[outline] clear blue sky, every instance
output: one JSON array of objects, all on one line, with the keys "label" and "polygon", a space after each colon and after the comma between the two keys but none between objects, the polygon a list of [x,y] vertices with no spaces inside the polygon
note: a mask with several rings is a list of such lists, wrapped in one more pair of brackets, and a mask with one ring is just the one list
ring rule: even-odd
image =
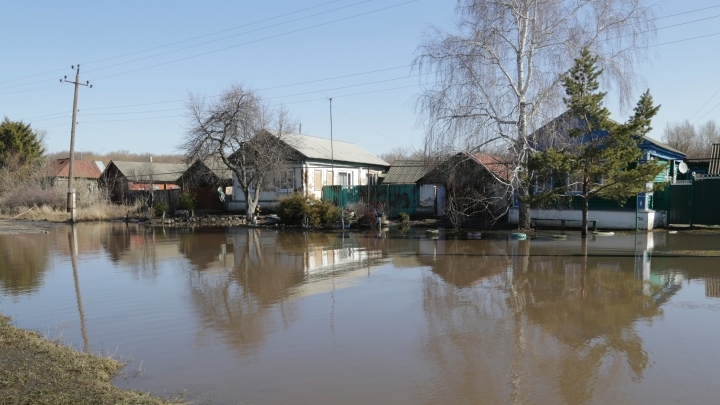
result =
[{"label": "clear blue sky", "polygon": [[[417,126],[413,100],[419,89],[410,67],[421,37],[428,24],[449,27],[452,19],[455,1],[408,0],[216,1],[145,1],[103,2],[80,0],[59,2],[29,1],[6,2],[0,33],[3,39],[4,64],[0,65],[0,113],[12,120],[22,120],[47,131],[46,144],[49,152],[69,149],[73,85],[58,83],[61,77],[75,78],[69,65],[81,63],[81,81],[90,80],[94,88],[81,88],[76,146],[77,151],[109,152],[120,149],[138,153],[176,153],[186,125],[184,102],[189,92],[214,96],[233,82],[242,82],[257,90],[272,103],[284,103],[302,123],[303,133],[323,137],[330,137],[328,98],[333,97],[333,130],[335,139],[354,142],[377,155],[398,146],[422,146],[423,130]],[[640,68],[657,103],[663,104],[651,135],[659,139],[666,122],[691,118],[702,121],[720,116],[720,92],[701,108],[720,88],[717,45],[720,35],[654,47],[652,62]],[[659,17],[715,6],[701,11],[658,20],[658,28],[704,18],[708,19],[658,31],[657,44],[720,32],[720,1],[685,0],[657,3]],[[614,118],[623,119],[631,113],[614,111]]]}]

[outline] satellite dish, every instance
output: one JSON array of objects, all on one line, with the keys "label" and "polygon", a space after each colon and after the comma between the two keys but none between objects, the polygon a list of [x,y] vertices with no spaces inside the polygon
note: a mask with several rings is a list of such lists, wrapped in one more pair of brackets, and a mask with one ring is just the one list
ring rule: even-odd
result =
[{"label": "satellite dish", "polygon": [[686,163],[685,162],[682,162],[678,165],[678,169],[681,174],[684,174],[688,172],[688,167]]}]

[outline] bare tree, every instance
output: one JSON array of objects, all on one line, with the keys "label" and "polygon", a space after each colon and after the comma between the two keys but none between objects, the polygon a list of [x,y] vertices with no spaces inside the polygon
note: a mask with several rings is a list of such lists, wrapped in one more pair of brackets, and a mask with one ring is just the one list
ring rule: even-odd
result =
[{"label": "bare tree", "polygon": [[652,9],[644,4],[645,0],[458,0],[456,7],[456,26],[453,33],[432,27],[418,49],[419,56],[415,61],[415,67],[423,73],[425,89],[418,99],[417,108],[426,127],[425,153],[473,152],[490,147],[507,150],[514,160],[513,176],[504,185],[512,191],[516,190],[521,198],[519,228],[530,227],[529,207],[522,199],[528,195],[529,181],[523,172],[529,154],[533,151],[532,133],[547,119],[560,113],[562,90],[559,85],[561,76],[570,66],[579,49],[586,48],[599,57],[598,64],[604,71],[604,87],[617,90],[622,106],[627,106],[636,84],[635,67],[646,54],[648,41],[654,37],[655,29]]},{"label": "bare tree", "polygon": [[695,127],[687,119],[679,123],[667,123],[662,136],[662,140],[669,145],[669,146],[687,154],[693,149],[696,137]]},{"label": "bare tree", "polygon": [[379,157],[388,163],[392,165],[395,160],[414,160],[423,161],[425,157],[423,152],[411,146],[399,146],[392,149],[388,152],[380,154]]},{"label": "bare tree", "polygon": [[688,119],[678,123],[667,123],[661,139],[670,146],[686,154],[688,158],[708,158],[713,145],[711,144],[720,142],[720,130],[714,120],[710,120],[696,128]]},{"label": "bare tree", "polygon": [[711,152],[713,143],[717,143],[720,142],[720,131],[714,120],[710,120],[699,126],[696,131],[697,135],[696,152],[694,157],[699,158],[709,158]]},{"label": "bare tree", "polygon": [[199,159],[215,158],[232,171],[245,197],[247,218],[251,219],[259,201],[261,192],[270,189],[275,181],[287,176],[287,164],[294,156],[294,149],[290,146],[297,143],[290,131],[298,126],[290,117],[288,111],[282,107],[274,109],[267,105],[256,92],[236,83],[223,92],[221,96],[211,101],[191,94],[187,106],[191,123],[188,127],[184,143],[181,147],[188,161]]}]

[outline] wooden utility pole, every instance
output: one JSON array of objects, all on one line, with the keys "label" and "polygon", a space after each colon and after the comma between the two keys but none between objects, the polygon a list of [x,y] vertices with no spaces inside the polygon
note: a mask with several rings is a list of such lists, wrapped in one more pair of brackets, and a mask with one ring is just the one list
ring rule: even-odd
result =
[{"label": "wooden utility pole", "polygon": [[329,98],[330,108],[330,134],[331,144],[330,142],[331,150],[331,164],[332,176],[331,185],[334,186],[334,179],[336,175],[335,173],[334,166],[334,161],[333,140],[333,132],[332,111],[332,98]]},{"label": "wooden utility pole", "polygon": [[76,70],[76,76],[75,81],[69,81],[66,76],[59,81],[62,82],[75,84],[72,116],[71,135],[70,147],[69,166],[68,181],[67,212],[71,212],[71,223],[76,223],[76,198],[74,186],[74,153],[75,135],[77,120],[77,110],[79,87],[81,85],[91,88],[92,87],[87,80],[86,83],[81,83],[79,73],[80,66],[78,63],[77,67],[71,65],[71,69]]}]

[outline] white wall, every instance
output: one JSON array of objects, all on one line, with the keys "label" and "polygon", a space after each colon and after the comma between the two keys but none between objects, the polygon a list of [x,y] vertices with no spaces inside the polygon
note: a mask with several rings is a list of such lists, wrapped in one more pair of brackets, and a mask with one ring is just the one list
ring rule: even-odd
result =
[{"label": "white wall", "polygon": [[[588,214],[588,219],[597,221],[597,229],[635,229],[636,224],[634,211],[609,211],[591,210]],[[551,220],[581,220],[582,211],[578,210],[551,210],[531,209],[531,218],[540,220],[544,219]],[[656,226],[665,226],[660,217],[656,222],[656,212],[652,210],[646,210],[637,212],[637,223],[638,229],[645,230],[651,230]],[[511,208],[508,214],[508,222],[516,225],[519,221],[519,215],[518,208]],[[566,224],[566,226],[579,228],[579,222]],[[541,221],[541,224],[554,225],[552,221]],[[559,222],[555,222],[559,226]]]},{"label": "white wall", "polygon": [[[375,170],[371,170],[366,166],[355,166],[344,164],[334,164],[334,177],[331,175],[333,167],[330,163],[308,162],[298,163],[291,167],[294,173],[295,184],[293,189],[284,189],[277,191],[260,192],[260,203],[261,207],[273,207],[281,197],[290,195],[296,191],[305,193],[308,195],[313,195],[319,199],[322,198],[322,186],[331,185],[340,185],[340,179],[341,173],[346,173],[350,175],[351,179],[349,186],[366,185],[368,173],[380,174],[382,171]],[[229,205],[229,210],[236,211],[245,209],[245,197],[234,175],[233,176],[234,183],[233,192],[233,200]],[[320,173],[321,183],[317,185],[315,181],[316,172]]]}]

